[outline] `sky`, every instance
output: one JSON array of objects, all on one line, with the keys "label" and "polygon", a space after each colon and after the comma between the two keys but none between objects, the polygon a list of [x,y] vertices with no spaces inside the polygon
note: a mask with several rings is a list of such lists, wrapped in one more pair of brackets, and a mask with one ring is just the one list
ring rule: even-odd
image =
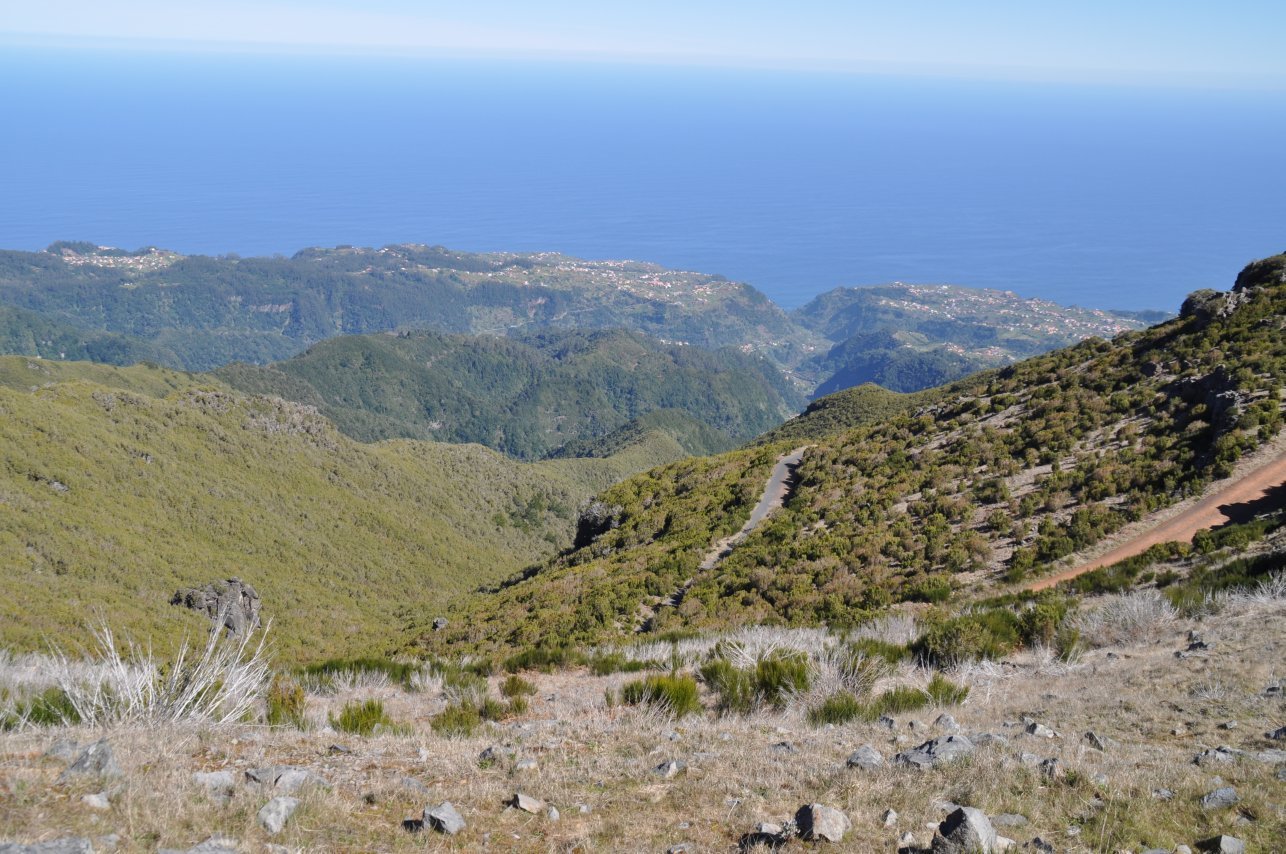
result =
[{"label": "sky", "polygon": [[875,72],[1080,82],[1286,89],[1286,51],[1280,50],[1280,35],[1286,32],[1286,4],[1280,0],[1161,0],[892,0],[648,0],[639,3],[614,0],[473,0],[218,0],[0,0],[0,48],[5,44],[152,49],[530,56],[668,64]]}]

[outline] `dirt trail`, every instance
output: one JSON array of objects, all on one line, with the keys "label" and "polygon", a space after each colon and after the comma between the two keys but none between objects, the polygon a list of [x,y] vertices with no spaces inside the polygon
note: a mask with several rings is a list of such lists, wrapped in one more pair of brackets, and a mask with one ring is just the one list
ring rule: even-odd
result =
[{"label": "dirt trail", "polygon": [[1190,543],[1197,531],[1224,524],[1232,520],[1223,508],[1229,505],[1240,504],[1261,499],[1271,490],[1286,483],[1286,452],[1279,448],[1277,454],[1267,461],[1249,470],[1238,478],[1220,486],[1185,510],[1162,521],[1139,535],[1115,547],[1094,559],[1026,585],[1025,590],[1036,591],[1047,589],[1068,580],[1139,554],[1153,545],[1173,541]]},{"label": "dirt trail", "polygon": [[716,542],[699,567],[703,570],[711,569],[728,554],[772,513],[783,505],[793,485],[794,474],[808,446],[797,449],[781,457],[774,467],[760,499],[746,523],[737,533]]}]

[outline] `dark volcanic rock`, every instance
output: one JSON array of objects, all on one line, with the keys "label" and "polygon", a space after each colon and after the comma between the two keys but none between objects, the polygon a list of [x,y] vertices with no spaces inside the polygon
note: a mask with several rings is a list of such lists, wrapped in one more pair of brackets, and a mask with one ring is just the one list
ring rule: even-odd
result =
[{"label": "dark volcanic rock", "polygon": [[254,588],[234,577],[225,581],[213,582],[202,587],[178,590],[169,602],[173,605],[179,605],[204,613],[217,625],[221,625],[231,633],[239,635],[260,625],[261,600]]}]

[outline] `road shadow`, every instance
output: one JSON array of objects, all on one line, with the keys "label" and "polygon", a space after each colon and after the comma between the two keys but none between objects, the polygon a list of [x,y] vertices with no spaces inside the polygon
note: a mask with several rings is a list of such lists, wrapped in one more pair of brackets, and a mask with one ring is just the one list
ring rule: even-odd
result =
[{"label": "road shadow", "polygon": [[1286,508],[1286,482],[1271,488],[1261,497],[1251,501],[1218,505],[1218,510],[1226,517],[1227,521],[1210,529],[1215,530],[1231,525],[1245,524],[1253,521],[1257,518],[1279,512]]}]

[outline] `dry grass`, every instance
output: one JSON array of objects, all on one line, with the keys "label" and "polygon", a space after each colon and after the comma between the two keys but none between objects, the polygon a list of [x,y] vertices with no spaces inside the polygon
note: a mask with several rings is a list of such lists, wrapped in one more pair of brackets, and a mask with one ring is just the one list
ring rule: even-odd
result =
[{"label": "dry grass", "polygon": [[[1286,653],[1283,600],[1245,598],[1200,623],[1174,618],[1138,641],[1090,651],[1070,666],[1036,650],[997,664],[964,666],[952,676],[974,688],[966,702],[950,710],[966,732],[1002,733],[1010,743],[983,747],[969,760],[924,773],[892,768],[866,774],[843,766],[849,752],[868,742],[888,756],[936,734],[936,710],[923,710],[890,731],[872,723],[810,728],[800,704],[743,718],[687,718],[679,723],[643,708],[608,708],[603,693],[632,678],[627,673],[597,678],[584,671],[526,675],[539,689],[522,719],[488,725],[475,737],[452,739],[434,736],[427,720],[446,703],[440,689],[409,693],[394,685],[352,685],[337,693],[307,698],[313,731],[192,725],[126,726],[110,735],[126,775],[107,812],[94,812],[79,797],[104,787],[99,781],[55,783],[64,763],[40,755],[56,737],[96,738],[90,730],[21,732],[0,737],[0,840],[119,833],[124,851],[190,846],[216,833],[240,840],[246,851],[270,841],[304,851],[514,850],[519,851],[660,851],[684,841],[699,851],[729,851],[758,821],[782,821],[804,802],[821,801],[845,810],[854,826],[841,851],[888,851],[906,830],[925,845],[947,802],[975,805],[990,813],[1021,812],[1030,824],[1000,831],[1024,843],[1038,834],[1065,851],[1117,851],[1187,844],[1221,831],[1247,839],[1251,851],[1269,851],[1286,833],[1281,784],[1272,765],[1247,759],[1210,769],[1190,763],[1196,752],[1221,743],[1253,752],[1273,746],[1261,733],[1283,724],[1281,701],[1264,695]],[[226,807],[207,798],[191,780],[193,770],[227,769],[236,774],[268,764],[305,766],[329,780],[330,788],[305,791],[302,807],[279,838],[266,837],[253,816],[272,794],[242,783]],[[329,732],[322,723],[345,702],[374,696],[383,699],[391,717],[411,727],[407,734],[358,738]],[[399,822],[442,800],[456,803],[470,826],[456,838],[407,834]],[[1243,797],[1239,809],[1203,812],[1197,803],[1217,775]],[[544,799],[563,814],[558,822],[504,808],[503,801],[519,789]],[[1023,752],[1060,760],[1068,774],[1050,781],[1020,758]],[[1192,627],[1214,646],[1205,657],[1174,658]],[[1062,733],[1052,741],[1020,735],[1025,714]],[[686,772],[665,781],[650,770],[671,757],[687,763]],[[877,684],[916,683],[927,675],[905,666]],[[1118,743],[1105,752],[1094,751],[1080,736],[1090,729]],[[494,743],[504,758],[493,764],[478,762],[479,752]],[[900,814],[895,827],[885,828],[880,816],[890,807]],[[516,771],[517,759],[537,759],[534,771]],[[1150,796],[1159,787],[1176,792],[1169,803]],[[353,752],[329,752],[336,741]]]}]

